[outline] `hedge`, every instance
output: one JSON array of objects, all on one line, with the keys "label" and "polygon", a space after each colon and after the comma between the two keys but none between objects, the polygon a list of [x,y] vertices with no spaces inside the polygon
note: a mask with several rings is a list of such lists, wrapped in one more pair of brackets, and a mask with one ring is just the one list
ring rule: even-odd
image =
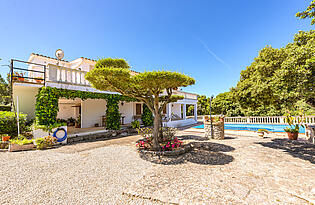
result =
[{"label": "hedge", "polygon": [[0,105],[0,111],[11,111],[11,106],[9,105]]},{"label": "hedge", "polygon": [[[12,137],[16,137],[17,135],[17,122],[16,117],[14,112],[6,111],[0,111],[0,134],[7,134],[11,136]],[[26,131],[27,131],[26,120],[26,114],[21,114],[20,112],[19,116],[20,128],[20,132],[23,133]]]}]

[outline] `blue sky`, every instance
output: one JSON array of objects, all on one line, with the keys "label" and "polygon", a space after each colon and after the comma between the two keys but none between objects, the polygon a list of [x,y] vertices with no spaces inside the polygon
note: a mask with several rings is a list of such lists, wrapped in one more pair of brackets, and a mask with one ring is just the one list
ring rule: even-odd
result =
[{"label": "blue sky", "polygon": [[[293,39],[293,35],[300,30],[306,30],[315,29],[310,24],[310,20],[300,20],[295,17],[295,13],[305,9],[309,4],[311,0],[203,0],[177,0],[146,0],[78,1],[65,0],[61,1],[32,1],[2,0],[0,6],[0,51],[1,65],[8,64],[10,58],[26,60],[32,52],[54,57],[54,51],[59,48],[65,50],[65,60],[72,60],[81,56],[94,59],[105,57],[118,57],[125,58],[134,70],[140,71],[151,70],[170,70],[182,72],[196,78],[196,85],[183,89],[188,91],[206,95],[216,94],[227,91],[230,87],[235,86],[239,78],[240,71],[249,66],[260,49],[268,45],[278,48],[284,46]],[[8,72],[8,68],[2,65],[0,72],[3,75]]]}]

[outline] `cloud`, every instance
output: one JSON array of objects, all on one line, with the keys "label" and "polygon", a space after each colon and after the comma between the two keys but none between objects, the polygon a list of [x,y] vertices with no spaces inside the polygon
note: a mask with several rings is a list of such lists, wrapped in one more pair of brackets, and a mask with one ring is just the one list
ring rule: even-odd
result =
[{"label": "cloud", "polygon": [[229,69],[232,69],[231,66],[218,56],[212,51],[210,50],[206,43],[199,39],[198,39],[200,42],[204,47],[208,53],[212,56],[218,61],[223,64],[223,65]]}]

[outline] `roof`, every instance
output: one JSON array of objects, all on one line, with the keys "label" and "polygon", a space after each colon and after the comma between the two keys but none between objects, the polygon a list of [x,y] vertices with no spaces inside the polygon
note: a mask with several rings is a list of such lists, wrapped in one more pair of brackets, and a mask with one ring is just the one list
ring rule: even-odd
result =
[{"label": "roof", "polygon": [[[34,53],[30,54],[33,55],[42,57],[55,60],[60,61],[58,60],[60,59],[50,57],[48,56],[43,55]],[[59,60],[65,62],[70,62],[65,60],[64,60]]]}]

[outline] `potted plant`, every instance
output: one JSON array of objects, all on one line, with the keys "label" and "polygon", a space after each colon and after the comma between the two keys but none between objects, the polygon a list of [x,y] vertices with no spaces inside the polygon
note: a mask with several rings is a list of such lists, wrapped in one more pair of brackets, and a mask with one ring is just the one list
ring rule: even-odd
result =
[{"label": "potted plant", "polygon": [[270,132],[268,130],[264,129],[258,129],[257,134],[258,132],[259,137],[264,137],[265,132],[267,134]]},{"label": "potted plant", "polygon": [[21,73],[18,72],[14,72],[13,77],[14,75],[13,80],[23,82],[25,81],[24,75],[25,73],[23,75],[22,71]]},{"label": "potted plant", "polygon": [[290,112],[289,111],[285,119],[285,121],[291,126],[289,127],[284,128],[284,130],[287,134],[289,139],[292,140],[297,140],[299,133],[300,126],[304,128],[304,126],[305,125],[301,124],[305,122],[305,117],[302,112],[301,112],[299,116],[295,118],[295,117],[292,116]]},{"label": "potted plant", "polygon": [[41,83],[43,82],[43,78],[42,77],[38,77],[40,78],[35,79],[36,83],[42,84]]},{"label": "potted plant", "polygon": [[5,134],[3,134],[2,137],[2,141],[9,141],[10,137],[9,135]]}]

